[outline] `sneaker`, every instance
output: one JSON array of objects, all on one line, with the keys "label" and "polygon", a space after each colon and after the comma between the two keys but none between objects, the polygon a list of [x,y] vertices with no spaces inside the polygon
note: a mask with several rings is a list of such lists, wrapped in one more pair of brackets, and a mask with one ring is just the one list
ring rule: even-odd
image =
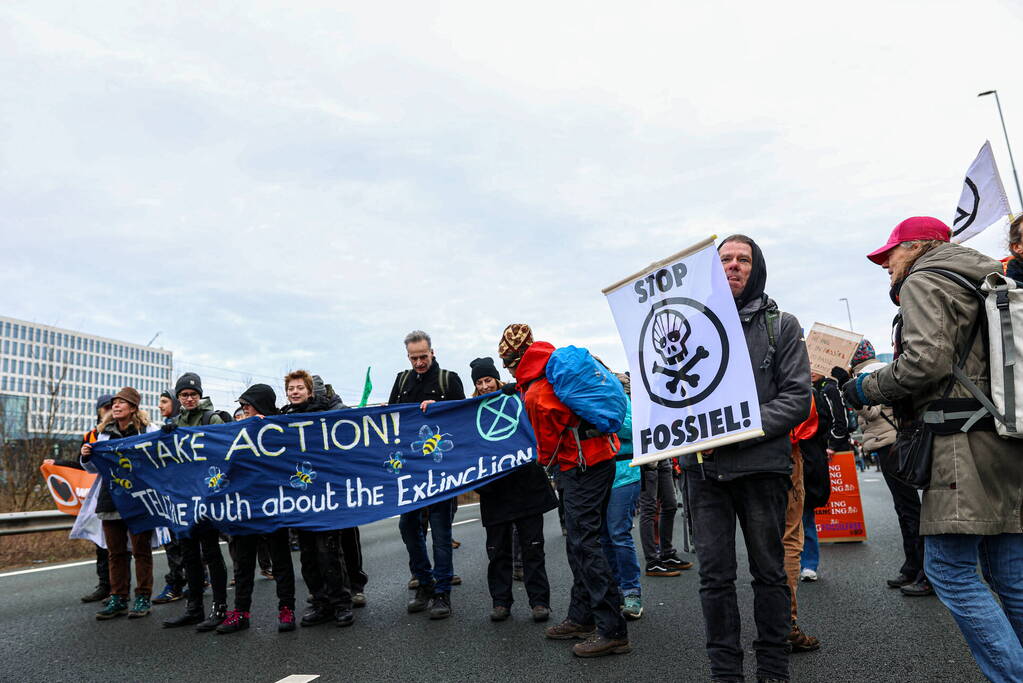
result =
[{"label": "sneaker", "polygon": [[818,574],[815,570],[807,568],[803,568],[800,574],[801,581],[806,582],[814,582],[818,580]]},{"label": "sneaker", "polygon": [[458,575],[452,575],[451,581],[451,585],[454,586],[462,585],[462,578]]},{"label": "sneaker", "polygon": [[594,633],[582,642],[575,645],[572,647],[573,654],[579,657],[596,657],[614,654],[624,654],[632,651],[628,639],[615,639]]},{"label": "sneaker", "polygon": [[352,595],[352,606],[355,608],[364,608],[367,604],[367,598],[363,592],[357,592]]},{"label": "sneaker", "polygon": [[580,625],[566,619],[557,625],[544,629],[545,636],[549,639],[564,640],[576,638],[585,639],[595,634],[595,625]]},{"label": "sneaker", "polygon": [[513,569],[512,575],[513,581],[524,581],[524,574],[523,569],[519,568],[515,568],[517,569]]},{"label": "sneaker", "polygon": [[452,540],[451,545],[452,549],[456,549],[460,547],[462,543],[456,540]]},{"label": "sneaker", "polygon": [[429,605],[429,617],[432,621],[446,618],[450,616],[452,612],[449,594],[443,593],[438,593],[431,598]]},{"label": "sneaker", "polygon": [[624,599],[624,605],[622,609],[622,613],[625,618],[631,620],[637,620],[642,616],[643,610],[642,601],[640,596],[626,596]]},{"label": "sneaker", "polygon": [[288,632],[296,630],[295,614],[293,609],[287,606],[283,606],[279,608],[278,623],[278,632]]},{"label": "sneaker", "polygon": [[910,577],[900,572],[895,578],[889,579],[886,582],[889,588],[897,589],[912,583],[915,581]]},{"label": "sneaker", "polygon": [[427,586],[419,585],[412,599],[407,602],[407,611],[410,613],[416,613],[425,610],[433,593],[433,586]]},{"label": "sneaker", "polygon": [[490,620],[495,622],[504,621],[510,617],[510,610],[507,606],[499,605],[498,606],[494,606],[490,614]]},{"label": "sneaker", "polygon": [[688,570],[694,566],[693,562],[683,560],[678,557],[676,552],[674,551],[661,557],[661,564],[669,569]]},{"label": "sneaker", "polygon": [[788,641],[791,653],[808,652],[818,650],[821,645],[818,638],[805,635],[796,623],[793,623],[791,632],[788,637]]},{"label": "sneaker", "polygon": [[227,605],[224,603],[214,603],[207,619],[196,626],[196,631],[201,632],[207,632],[214,631],[225,619],[227,615]]},{"label": "sneaker", "polygon": [[140,595],[135,598],[134,604],[128,614],[128,619],[141,618],[149,615],[151,610],[151,601],[149,596]]},{"label": "sneaker", "polygon": [[250,613],[237,610],[232,610],[227,612],[223,621],[215,629],[217,634],[226,634],[248,629],[250,625]]},{"label": "sneaker", "polygon": [[924,597],[934,595],[934,591],[929,581],[925,577],[919,580],[901,587],[900,590],[903,595],[911,597]]},{"label": "sneaker", "polygon": [[274,580],[274,576],[271,571],[266,569],[262,569],[261,571],[260,569],[260,575],[269,580]]},{"label": "sneaker", "polygon": [[549,607],[542,605],[537,605],[532,608],[532,617],[534,622],[540,623],[548,621],[551,613]]},{"label": "sneaker", "polygon": [[127,614],[128,612],[127,599],[123,596],[115,595],[111,595],[104,609],[96,613],[96,620],[109,620]]},{"label": "sneaker", "polygon": [[80,597],[80,601],[83,603],[88,603],[95,602],[106,599],[110,594],[109,586],[98,585],[93,591]]},{"label": "sneaker", "polygon": [[176,589],[170,584],[166,584],[161,592],[151,600],[153,604],[164,604],[179,600],[183,597],[182,592]]},{"label": "sneaker", "polygon": [[681,569],[668,567],[662,562],[658,560],[647,562],[645,573],[646,576],[659,577],[670,577],[679,576],[681,573]]}]

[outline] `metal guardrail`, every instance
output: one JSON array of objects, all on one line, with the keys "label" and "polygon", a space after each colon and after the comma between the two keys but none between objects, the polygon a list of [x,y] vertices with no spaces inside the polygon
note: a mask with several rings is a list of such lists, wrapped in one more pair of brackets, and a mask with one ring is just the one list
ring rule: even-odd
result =
[{"label": "metal guardrail", "polygon": [[7,513],[0,513],[0,536],[8,535],[34,533],[63,530],[70,530],[74,523],[75,517],[56,510],[38,511]]}]

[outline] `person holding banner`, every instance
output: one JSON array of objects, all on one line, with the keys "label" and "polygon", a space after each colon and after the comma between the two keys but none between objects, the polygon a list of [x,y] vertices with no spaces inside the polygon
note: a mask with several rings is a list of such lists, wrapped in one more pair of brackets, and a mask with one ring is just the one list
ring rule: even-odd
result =
[{"label": "person holding banner", "polygon": [[[154,604],[163,604],[175,601],[184,597],[184,589],[187,585],[187,577],[184,563],[183,552],[180,542],[171,533],[171,540],[163,545],[168,563],[168,571],[165,577],[165,585],[162,591],[152,599]],[[171,422],[180,410],[180,403],[172,396],[168,390],[161,393],[158,406],[163,423]]]},{"label": "person holding banner", "polygon": [[[101,519],[108,553],[111,596],[104,609],[96,614],[97,620],[108,620],[127,614],[129,618],[142,618],[150,613],[153,582],[152,530],[133,535],[121,517],[112,498],[119,482],[100,479],[95,513]],[[97,427],[98,441],[118,439],[156,430],[150,425],[148,415],[138,407],[141,399],[139,394],[133,387],[124,387],[113,398],[110,411]],[[130,587],[130,562],[133,557],[135,562],[136,584],[136,598],[130,612],[127,603]],[[92,443],[84,443],[81,448],[82,463],[88,468],[92,453]]]},{"label": "person holding banner", "polygon": [[[851,380],[842,388],[847,401],[856,408],[884,404],[894,405],[900,431],[892,450],[909,456],[915,444],[931,444],[912,459],[922,467],[908,468],[921,474],[912,481],[924,487],[920,526],[925,545],[924,570],[939,598],[951,612],[982,672],[992,681],[1023,681],[1023,522],[1020,512],[1023,501],[1023,451],[1018,440],[1000,437],[993,416],[967,420],[982,404],[966,385],[970,383],[990,398],[990,350],[979,331],[986,323],[982,304],[960,281],[930,269],[946,271],[970,284],[1002,270],[999,263],[968,247],[949,243],[949,227],[933,217],[911,217],[897,225],[884,245],[867,256],[890,273],[892,299],[900,308],[895,330],[895,360],[890,364]],[[978,561],[984,578],[977,573]]]},{"label": "person holding banner", "polygon": [[743,680],[743,650],[739,634],[740,617],[735,588],[736,571],[735,534],[736,521],[742,528],[753,578],[754,608],[757,636],[753,643],[756,652],[758,680],[782,681],[789,680],[788,640],[791,630],[791,598],[785,570],[783,541],[792,467],[790,431],[802,423],[809,413],[811,402],[809,362],[799,322],[793,315],[780,311],[774,301],[765,294],[767,270],[763,254],[755,241],[744,235],[732,235],[718,245],[718,254],[740,319],[753,370],[764,436],[703,452],[702,460],[696,455],[685,455],[687,487],[699,565],[701,603],[706,626],[707,651],[714,680]]}]

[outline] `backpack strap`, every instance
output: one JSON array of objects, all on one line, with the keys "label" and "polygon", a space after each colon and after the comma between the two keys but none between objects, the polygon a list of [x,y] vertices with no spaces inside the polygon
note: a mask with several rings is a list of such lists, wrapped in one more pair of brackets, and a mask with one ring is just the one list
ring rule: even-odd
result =
[{"label": "backpack strap", "polygon": [[212,417],[216,412],[215,410],[205,410],[202,414],[200,420],[200,425],[206,426],[210,425]]},{"label": "backpack strap", "polygon": [[440,371],[439,380],[441,395],[441,399],[445,398],[448,392],[449,380],[449,371],[442,369]]},{"label": "backpack strap", "polygon": [[401,396],[404,392],[408,381],[411,375],[412,370],[406,370],[401,373],[400,378],[398,394],[400,401]]},{"label": "backpack strap", "polygon": [[1002,353],[1002,374],[1005,408],[1004,423],[1008,431],[1017,433],[1016,419],[1015,373],[1016,359],[1016,347],[1010,311],[1009,286],[1003,279],[1001,284],[994,286],[988,285],[994,294],[996,311],[998,311],[998,327],[1000,332]]},{"label": "backpack strap", "polygon": [[768,351],[763,361],[760,366],[760,370],[766,370],[772,367],[777,345],[777,323],[780,317],[780,312],[776,305],[771,305],[765,312],[765,322],[768,338]]}]

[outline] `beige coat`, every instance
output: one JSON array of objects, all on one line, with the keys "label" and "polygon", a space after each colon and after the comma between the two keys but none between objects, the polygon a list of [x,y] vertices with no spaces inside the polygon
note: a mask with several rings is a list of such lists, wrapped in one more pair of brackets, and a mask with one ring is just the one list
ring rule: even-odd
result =
[{"label": "beige coat", "polygon": [[[896,435],[895,421],[891,407],[877,405],[867,407],[857,410],[858,421],[863,437],[863,449],[867,452],[872,452],[894,443]],[[868,366],[880,364],[876,359],[869,359],[855,366],[852,371],[853,378],[862,373]]]},{"label": "beige coat", "polygon": [[[900,306],[903,317],[903,353],[891,364],[867,376],[862,389],[871,402],[888,404],[910,396],[915,414],[920,415],[931,401],[940,398],[951,374],[956,353],[964,344],[981,307],[969,292],[938,274],[914,272],[923,267],[936,267],[954,271],[975,281],[1001,268],[999,263],[970,248],[954,244],[942,244],[918,259],[900,290]],[[993,432],[973,431],[968,434],[935,436],[930,486],[924,493],[920,529],[922,536],[948,533],[988,535],[1023,532],[1021,505],[1023,498],[1023,440],[1003,439]],[[965,372],[984,392],[989,390],[988,351],[982,337],[978,337],[965,364]],[[968,398],[971,394],[957,382],[950,397]]]}]

